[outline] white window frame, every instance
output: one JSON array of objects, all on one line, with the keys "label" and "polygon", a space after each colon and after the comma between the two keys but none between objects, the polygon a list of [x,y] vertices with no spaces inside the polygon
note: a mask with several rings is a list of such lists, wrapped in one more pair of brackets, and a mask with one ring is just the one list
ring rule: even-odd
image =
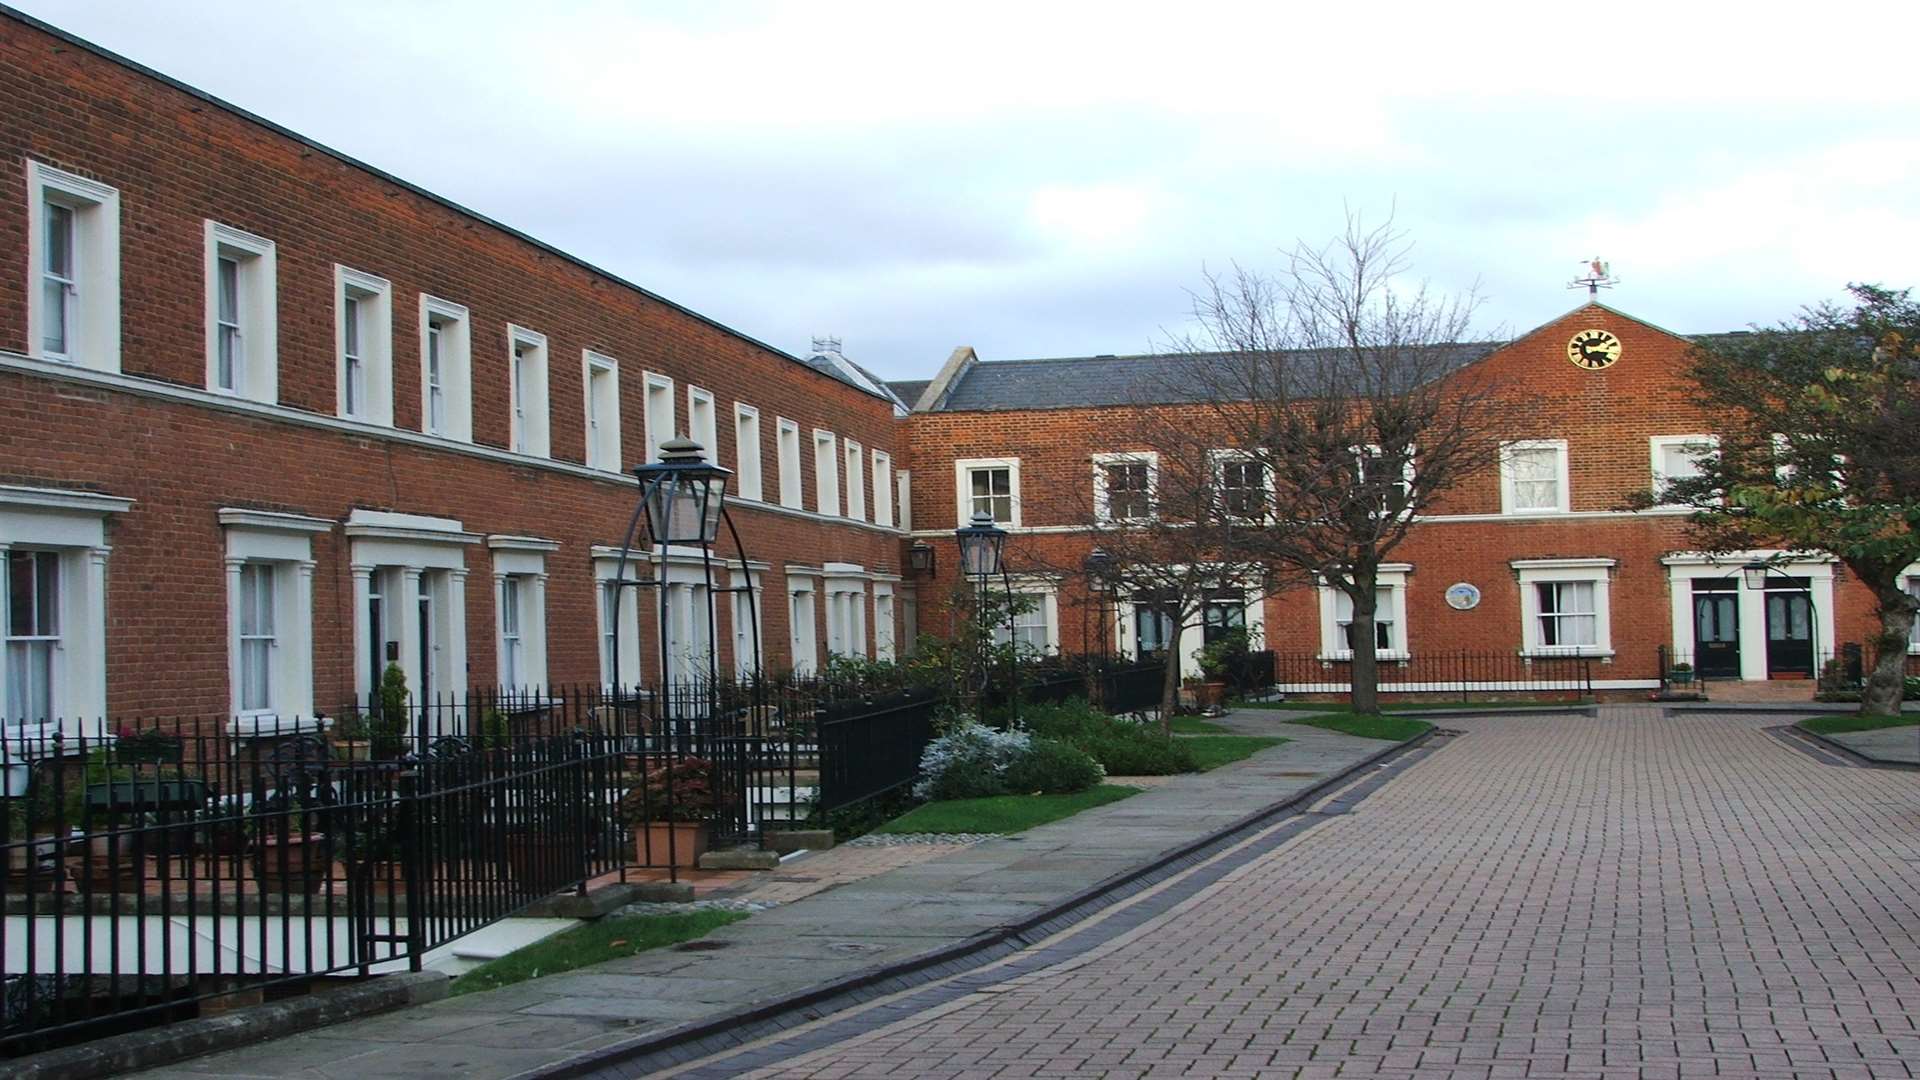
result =
[{"label": "white window frame", "polygon": [[823,516],[836,517],[841,516],[838,438],[832,431],[815,428],[812,433],[814,453],[815,479],[815,511]]},{"label": "white window frame", "polygon": [[[1023,615],[1014,615],[1014,631],[1037,625],[1041,627],[1042,645],[1038,655],[1057,655],[1060,650],[1060,622],[1058,608],[1058,583],[1051,578],[1014,576],[1010,578],[1010,592],[1019,597],[1031,596],[1039,598],[1033,610],[1024,617],[1037,621],[1022,622]],[[1003,624],[993,627],[992,638],[996,644],[1006,644],[1009,632],[1008,627]]]},{"label": "white window frame", "polygon": [[[1228,448],[1208,451],[1211,486],[1220,512],[1237,520],[1260,521],[1272,515],[1277,507],[1277,478],[1273,470],[1255,454],[1237,449]],[[1225,468],[1228,464],[1249,462],[1259,464],[1264,482],[1264,499],[1261,513],[1257,518],[1226,511],[1224,495],[1226,488],[1224,482]]]},{"label": "white window frame", "polygon": [[[1503,442],[1500,447],[1499,460],[1502,514],[1514,516],[1557,514],[1571,512],[1569,443],[1564,439],[1531,439]],[[1554,507],[1521,507],[1516,487],[1518,479],[1514,472],[1513,459],[1519,451],[1551,450],[1556,452],[1556,471],[1557,501]]]},{"label": "white window frame", "polygon": [[1015,529],[1023,526],[1020,461],[1018,457],[959,458],[954,462],[957,525],[964,526],[970,523],[972,512],[971,476],[973,471],[984,469],[1005,469],[1008,473],[1009,500],[1011,521],[996,522],[1004,528]]},{"label": "white window frame", "polygon": [[[388,427],[393,424],[393,378],[391,358],[391,285],[387,280],[335,263],[335,298],[337,413],[340,417]],[[357,329],[358,353],[365,399],[349,412],[347,298],[354,297],[361,322]]]},{"label": "white window frame", "polygon": [[1651,488],[1657,505],[1667,506],[1676,505],[1665,501],[1666,485],[1671,478],[1667,475],[1665,459],[1668,451],[1676,448],[1703,447],[1705,452],[1691,456],[1699,457],[1708,456],[1718,451],[1718,436],[1711,434],[1651,436],[1649,440]]},{"label": "white window frame", "polygon": [[867,519],[865,449],[861,443],[851,438],[846,438],[843,442],[842,455],[844,460],[845,500],[846,517],[862,522]]},{"label": "white window frame", "polygon": [[[0,716],[7,737],[26,739],[26,751],[52,753],[54,746],[38,741],[57,734],[76,735],[106,717],[106,569],[110,550],[105,541],[107,516],[127,511],[133,500],[73,491],[0,485],[0,554],[13,550],[51,550],[58,553],[60,577],[57,618],[58,641],[53,650],[52,711],[57,715],[44,723],[12,723],[16,718]],[[0,713],[8,700],[8,673],[4,656],[0,656]],[[8,613],[7,575],[0,572],[0,617]]]},{"label": "white window frame", "polygon": [[582,352],[583,426],[585,445],[585,462],[588,467],[617,473],[623,471],[621,437],[619,366],[617,359],[589,349]]},{"label": "white window frame", "polygon": [[911,470],[902,469],[896,473],[896,517],[898,527],[904,532],[911,532],[913,528]]},{"label": "white window frame", "polygon": [[[418,329],[420,345],[421,429],[424,433],[464,443],[473,441],[472,402],[471,319],[465,306],[421,293]],[[437,429],[431,420],[431,343],[435,326],[439,328],[442,421]]]},{"label": "white window frame", "polygon": [[[1388,593],[1387,606],[1376,612],[1376,618],[1383,616],[1392,623],[1392,647],[1385,650],[1376,650],[1376,658],[1383,660],[1405,660],[1411,657],[1409,629],[1406,614],[1407,576],[1414,569],[1410,563],[1381,564],[1376,573],[1376,591]],[[1354,654],[1341,631],[1338,615],[1343,591],[1322,581],[1317,586],[1321,633],[1320,660],[1351,660]]]},{"label": "white window frame", "polygon": [[[496,683],[504,689],[543,693],[547,687],[548,633],[546,609],[547,555],[559,548],[558,542],[539,537],[504,535],[489,535],[485,541],[491,553],[496,646]],[[518,593],[517,634],[510,638],[508,617],[502,606],[509,584]],[[508,680],[517,667],[514,681]],[[517,656],[509,654],[517,648]]]},{"label": "white window frame", "polygon": [[[318,730],[324,723],[315,718],[314,682],[313,585],[315,566],[311,538],[331,532],[335,522],[314,517],[230,507],[219,509],[217,517],[225,533],[228,601],[230,732],[238,737],[252,737]],[[243,708],[242,577],[248,567],[271,566],[275,628],[270,665],[270,700],[265,708]]]},{"label": "white window frame", "polygon": [[736,675],[745,678],[755,674],[754,661],[757,652],[763,669],[765,665],[764,635],[766,618],[764,603],[764,583],[759,567],[765,565],[756,563],[745,569],[737,565],[731,568],[730,586],[736,590],[750,586],[751,594],[737,590],[730,594],[731,602],[729,619],[731,627],[734,668]]},{"label": "white window frame", "polygon": [[[204,221],[204,261],[207,385],[210,391],[268,403],[277,403],[277,256],[274,242],[211,220]],[[238,354],[233,365],[234,386],[224,388],[219,381],[223,321],[220,317],[219,263],[224,259],[235,263],[237,306],[234,323]]]},{"label": "white window frame", "polygon": [[718,462],[719,456],[717,425],[717,408],[714,395],[710,391],[690,384],[687,388],[688,422],[688,437],[700,444],[704,456],[710,462]]},{"label": "white window frame", "polygon": [[[1401,518],[1410,518],[1414,512],[1412,501],[1416,465],[1413,450],[1410,446],[1408,460],[1403,463],[1401,482],[1407,495],[1406,504],[1401,513]],[[1353,446],[1356,476],[1362,483],[1368,482],[1367,474],[1367,462],[1371,456],[1381,456],[1385,453],[1377,443]],[[1373,516],[1377,519],[1383,515],[1377,511]]]},{"label": "white window frame", "polygon": [[891,455],[886,451],[875,449],[872,453],[873,521],[877,524],[890,528],[896,527],[895,507]]},{"label": "white window frame", "polygon": [[[27,251],[30,280],[27,293],[28,353],[32,358],[116,373],[121,367],[120,203],[117,189],[91,179],[29,159],[25,162],[27,194]],[[65,353],[48,353],[45,348],[46,323],[54,316],[45,303],[46,261],[46,205],[50,201],[73,211],[72,268],[69,278]]]},{"label": "white window frame", "polygon": [[873,655],[876,660],[886,662],[895,660],[897,656],[897,618],[894,588],[890,581],[875,581],[873,585],[873,599],[874,615],[872,627]]},{"label": "white window frame", "polygon": [[[1095,519],[1100,522],[1131,521],[1153,521],[1157,515],[1157,507],[1159,480],[1159,454],[1151,451],[1097,453],[1092,455],[1094,503]],[[1148,483],[1148,512],[1144,517],[1115,519],[1111,516],[1109,493],[1110,476],[1107,469],[1113,465],[1127,465],[1140,464],[1146,466]]]},{"label": "white window frame", "polygon": [[792,672],[797,675],[809,674],[819,669],[818,601],[819,591],[815,579],[810,575],[790,574],[787,578],[787,607],[789,638],[789,659]]},{"label": "white window frame", "polygon": [[677,430],[674,412],[674,381],[669,377],[651,372],[643,372],[643,435],[647,445],[646,462],[656,463],[661,460],[661,446],[675,437]]},{"label": "white window frame", "polygon": [[734,450],[735,486],[737,498],[762,502],[764,494],[760,420],[759,410],[753,406],[736,401],[734,407]]},{"label": "white window frame", "polygon": [[776,417],[776,427],[779,500],[781,506],[793,509],[802,509],[804,504],[804,480],[802,472],[802,453],[799,423],[783,417]]},{"label": "white window frame", "polygon": [[[596,546],[592,551],[592,565],[595,589],[596,650],[599,662],[600,682],[603,688],[612,688],[613,670],[611,643],[614,637],[609,618],[609,595],[619,567],[619,549]],[[620,680],[627,688],[645,683],[640,641],[641,609],[650,603],[651,589],[643,586],[627,586],[618,588],[623,597],[619,604],[620,624],[618,639]],[[625,568],[626,581],[645,581],[640,570],[645,564],[643,555],[639,558],[630,557]]]},{"label": "white window frame", "polygon": [[[1613,655],[1610,610],[1610,585],[1617,562],[1611,558],[1570,558],[1562,559],[1513,560],[1510,564],[1519,585],[1522,625],[1522,654],[1535,656],[1592,656],[1609,657]],[[1538,583],[1593,582],[1594,588],[1595,645],[1590,646],[1545,646],[1541,644]]]},{"label": "white window frame", "polygon": [[551,408],[548,341],[544,334],[513,324],[508,324],[506,361],[508,374],[509,426],[509,449],[516,453],[543,458],[551,458]]}]

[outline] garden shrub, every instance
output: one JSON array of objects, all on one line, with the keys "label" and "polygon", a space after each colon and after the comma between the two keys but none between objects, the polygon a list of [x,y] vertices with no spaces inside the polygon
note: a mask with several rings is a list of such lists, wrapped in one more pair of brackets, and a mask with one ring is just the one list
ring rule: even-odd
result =
[{"label": "garden shrub", "polygon": [[1111,717],[1080,700],[1052,705],[1033,705],[1022,708],[1023,725],[1036,736],[1062,741],[1089,755],[1111,775],[1163,775],[1196,771],[1199,765],[1188,746],[1179,739],[1164,735],[1154,726]]},{"label": "garden shrub", "polygon": [[985,797],[1007,793],[1005,773],[1008,766],[1028,751],[1031,740],[1025,732],[1002,732],[974,723],[960,726],[930,743],[922,755],[919,777],[912,792],[919,798],[933,800]]},{"label": "garden shrub", "polygon": [[1086,753],[1064,742],[1046,738],[1034,738],[1025,754],[1014,760],[1006,769],[1004,783],[1006,790],[1013,794],[1067,794],[1088,790],[1098,785],[1106,776],[1101,765]]}]

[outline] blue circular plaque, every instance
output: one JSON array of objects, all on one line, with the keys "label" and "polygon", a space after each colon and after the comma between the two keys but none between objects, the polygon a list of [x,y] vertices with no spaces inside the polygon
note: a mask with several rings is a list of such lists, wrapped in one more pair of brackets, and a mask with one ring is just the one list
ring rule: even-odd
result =
[{"label": "blue circular plaque", "polygon": [[1476,607],[1481,599],[1481,592],[1475,585],[1465,582],[1459,582],[1448,587],[1445,593],[1445,598],[1449,606],[1457,610],[1468,610]]}]

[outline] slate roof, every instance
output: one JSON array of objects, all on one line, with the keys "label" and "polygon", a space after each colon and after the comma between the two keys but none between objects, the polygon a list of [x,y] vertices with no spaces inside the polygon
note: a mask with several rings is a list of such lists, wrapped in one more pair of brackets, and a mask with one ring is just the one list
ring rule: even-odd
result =
[{"label": "slate roof", "polygon": [[920,380],[897,380],[888,382],[887,387],[903,402],[911,409],[933,380],[927,379]]},{"label": "slate roof", "polygon": [[[938,411],[982,411],[1186,403],[1206,400],[1208,387],[1221,383],[1202,369],[1225,362],[1228,354],[1146,354],[977,362],[968,369],[938,406]],[[1474,343],[1448,347],[1455,353],[1446,359],[1450,371],[1490,354],[1497,344]],[[1298,354],[1295,362],[1312,360],[1314,354],[1304,351]]]}]

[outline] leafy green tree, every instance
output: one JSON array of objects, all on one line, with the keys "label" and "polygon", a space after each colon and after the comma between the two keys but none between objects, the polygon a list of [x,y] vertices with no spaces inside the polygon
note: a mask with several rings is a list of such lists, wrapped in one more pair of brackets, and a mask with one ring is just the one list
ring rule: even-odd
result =
[{"label": "leafy green tree", "polygon": [[1896,715],[1902,697],[1904,660],[1920,601],[1903,587],[1903,576],[1920,558],[1920,308],[1907,291],[1853,284],[1850,304],[1812,306],[1778,327],[1701,342],[1692,352],[1691,369],[1699,405],[1717,420],[1717,452],[1700,456],[1698,476],[1674,480],[1636,503],[1692,506],[1691,528],[1702,549],[1719,552],[1766,547],[1831,554],[1876,598],[1879,632],[1868,645],[1875,662],[1863,694],[1863,714]]}]

